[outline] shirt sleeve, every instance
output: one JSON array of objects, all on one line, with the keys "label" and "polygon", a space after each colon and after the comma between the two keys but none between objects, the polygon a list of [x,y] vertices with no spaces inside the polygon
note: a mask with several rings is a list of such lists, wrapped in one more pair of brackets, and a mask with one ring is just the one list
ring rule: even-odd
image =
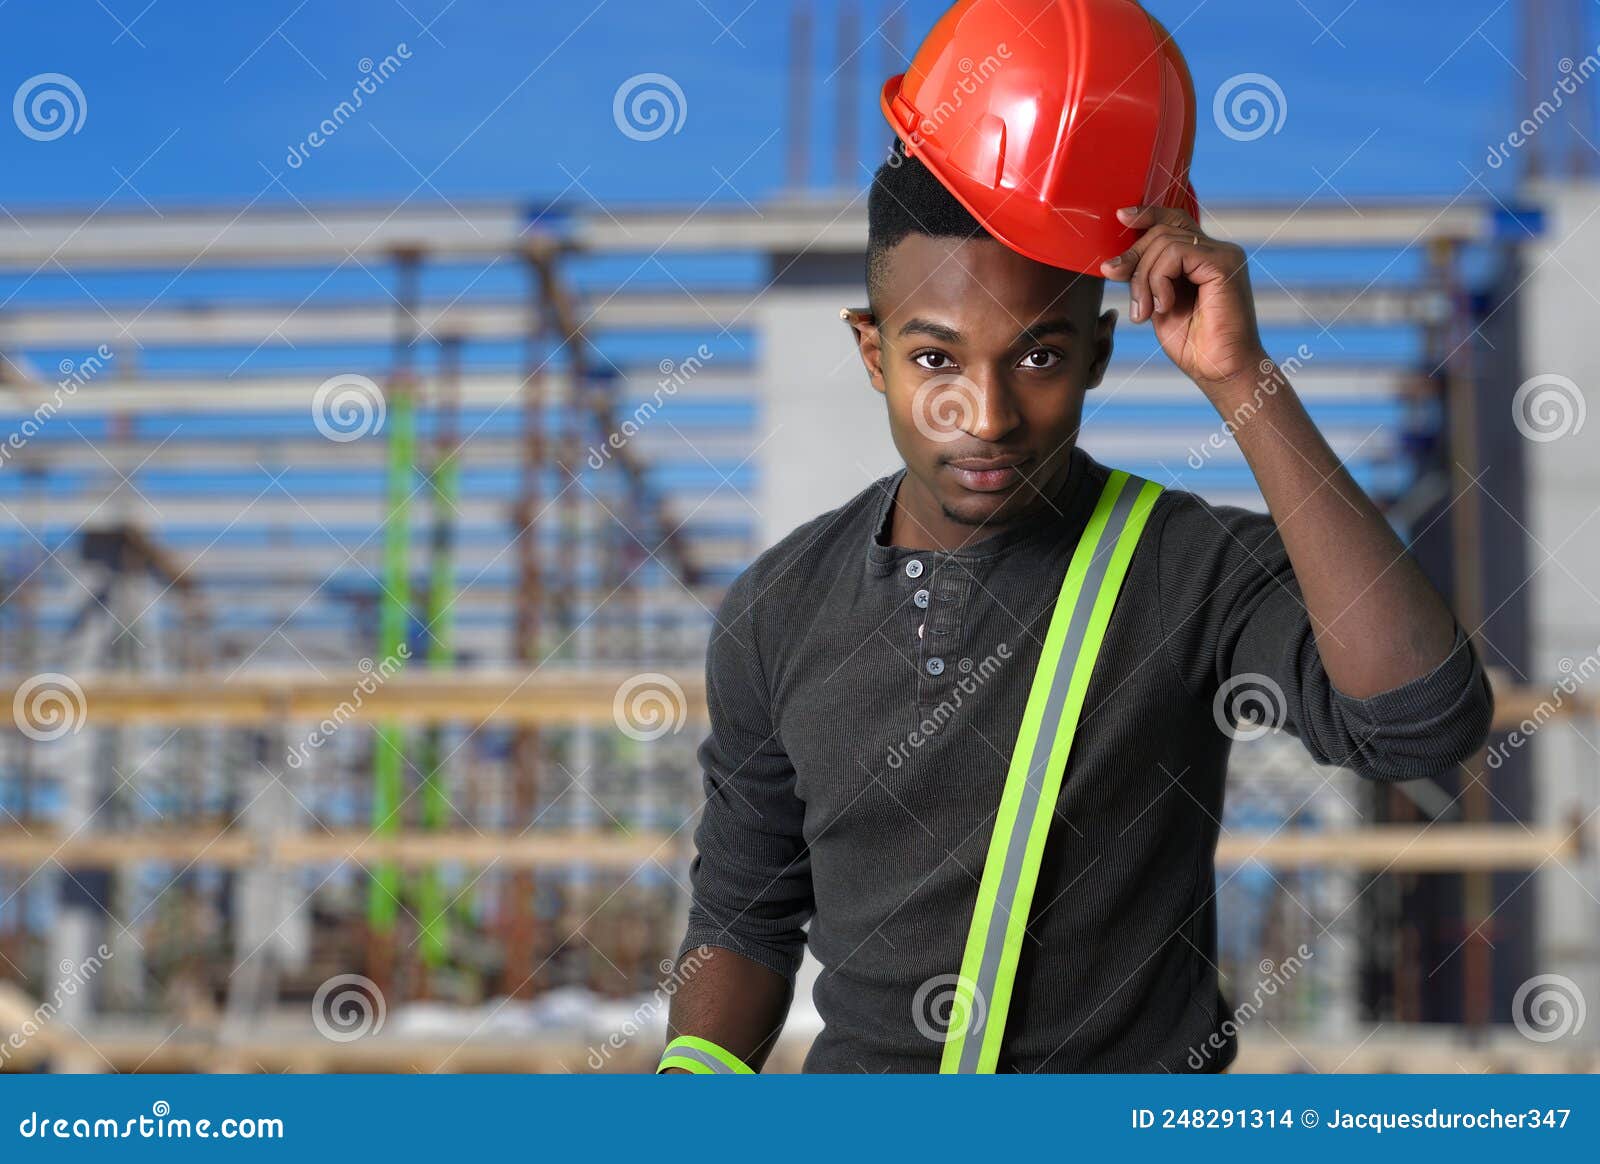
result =
[{"label": "shirt sleeve", "polygon": [[1272,517],[1233,507],[1209,506],[1191,495],[1174,496],[1164,519],[1158,573],[1168,654],[1195,693],[1211,700],[1220,730],[1237,727],[1243,714],[1270,721],[1297,736],[1316,760],[1348,767],[1369,780],[1396,781],[1439,775],[1475,754],[1486,740],[1493,714],[1493,695],[1477,652],[1457,622],[1452,651],[1431,672],[1390,691],[1359,699],[1338,691],[1324,670],[1302,594]]},{"label": "shirt sleeve", "polygon": [[692,895],[688,927],[680,953],[702,945],[730,949],[792,980],[800,964],[806,939],[803,928],[814,911],[809,854],[802,832],[804,806],[795,792],[795,772],[777,734],[755,634],[753,585],[748,571],[730,588],[721,605],[708,646],[706,676],[710,730],[697,751],[706,798],[695,836],[697,853],[691,864]]}]

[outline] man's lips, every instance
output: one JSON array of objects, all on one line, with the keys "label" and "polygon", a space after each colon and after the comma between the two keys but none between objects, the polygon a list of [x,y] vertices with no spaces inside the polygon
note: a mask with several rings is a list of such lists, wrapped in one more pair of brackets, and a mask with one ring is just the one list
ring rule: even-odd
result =
[{"label": "man's lips", "polygon": [[946,463],[964,488],[977,492],[995,492],[1010,488],[1022,480],[1022,470],[1030,458],[1017,456],[984,458],[959,458]]}]

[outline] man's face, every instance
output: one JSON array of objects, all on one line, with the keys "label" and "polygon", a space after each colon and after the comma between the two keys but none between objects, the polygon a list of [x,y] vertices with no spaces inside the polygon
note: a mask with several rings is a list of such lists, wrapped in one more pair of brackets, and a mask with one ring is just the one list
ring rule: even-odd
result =
[{"label": "man's face", "polygon": [[877,320],[853,320],[858,346],[874,387],[886,396],[893,439],[907,466],[910,495],[902,498],[919,521],[1000,528],[1028,515],[1063,481],[1080,422],[1084,393],[1099,383],[1111,354],[1115,310],[1099,315],[1102,280],[1034,262],[990,239],[963,240],[912,234],[891,251],[889,275],[880,285]]}]

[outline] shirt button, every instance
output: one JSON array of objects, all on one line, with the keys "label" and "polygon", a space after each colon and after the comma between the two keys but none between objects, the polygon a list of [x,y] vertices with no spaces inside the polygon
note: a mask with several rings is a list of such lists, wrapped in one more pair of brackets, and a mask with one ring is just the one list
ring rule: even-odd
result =
[{"label": "shirt button", "polygon": [[930,675],[937,676],[942,674],[945,665],[943,659],[934,657],[927,660],[925,666],[927,671]]},{"label": "shirt button", "polygon": [[906,576],[910,578],[915,579],[921,576],[923,572],[923,563],[919,560],[914,559],[907,562],[904,568]]},{"label": "shirt button", "polygon": [[926,609],[929,604],[930,596],[928,589],[920,589],[914,595],[914,603],[919,608]]}]

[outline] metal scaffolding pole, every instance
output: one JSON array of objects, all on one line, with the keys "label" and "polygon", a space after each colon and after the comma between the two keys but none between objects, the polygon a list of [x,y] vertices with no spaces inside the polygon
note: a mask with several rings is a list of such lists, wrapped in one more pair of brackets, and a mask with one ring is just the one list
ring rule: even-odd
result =
[{"label": "metal scaffolding pole", "polygon": [[[583,459],[580,415],[587,381],[587,355],[580,341],[565,341],[565,367],[557,381],[558,425],[553,451],[558,486],[555,559],[555,630],[561,658],[581,669],[592,663],[592,624],[577,613],[579,546],[586,496],[579,479]],[[589,825],[594,806],[592,728],[580,725],[567,727],[561,732],[563,777],[577,786],[572,790],[580,827]],[[589,870],[582,865],[566,871],[556,880],[555,911],[558,918],[577,917],[579,929],[592,914]],[[578,941],[576,979],[587,984],[592,977],[596,960],[590,943]],[[555,285],[553,263],[546,265],[545,309],[554,317],[561,289]],[[557,946],[579,937],[562,923],[557,930]]]},{"label": "metal scaffolding pole", "polygon": [[[546,460],[545,416],[546,382],[541,355],[545,330],[541,264],[548,260],[542,247],[526,252],[530,276],[522,392],[522,458],[515,515],[518,579],[516,599],[514,657],[521,666],[530,670],[540,661],[544,588],[539,545],[541,478]],[[530,997],[535,973],[536,923],[534,913],[535,882],[530,871],[518,870],[510,879],[502,895],[500,925],[504,941],[503,992],[512,997]],[[523,726],[513,733],[511,811],[514,826],[529,828],[537,816],[542,737],[537,727]]]},{"label": "metal scaffolding pole", "polygon": [[[1451,508],[1453,555],[1452,607],[1464,626],[1481,629],[1485,622],[1481,488],[1476,482],[1481,473],[1476,393],[1477,389],[1469,299],[1460,277],[1460,244],[1438,239],[1426,248],[1431,277],[1445,292],[1454,306],[1448,326],[1430,330],[1429,338],[1440,350],[1438,361],[1447,371],[1454,502]],[[1461,1022],[1481,1030],[1490,1023],[1493,997],[1493,946],[1489,928],[1495,913],[1493,882],[1486,873],[1475,871],[1464,874],[1460,883],[1462,935]],[[1462,766],[1464,784],[1459,798],[1463,821],[1468,824],[1488,824],[1492,818],[1486,766],[1482,752]]]},{"label": "metal scaffolding pole", "polygon": [[[454,666],[453,613],[455,599],[453,547],[456,503],[459,493],[459,396],[461,364],[461,338],[452,336],[441,341],[438,404],[435,417],[434,454],[429,476],[432,523],[427,615],[428,640],[426,658],[429,670],[445,670]],[[438,869],[430,866],[424,873],[418,890],[422,928],[421,947],[425,972],[443,966],[449,953],[449,919]],[[437,832],[449,824],[450,807],[445,782],[442,725],[432,724],[424,734],[419,758],[423,774],[422,823],[425,830]]]}]

